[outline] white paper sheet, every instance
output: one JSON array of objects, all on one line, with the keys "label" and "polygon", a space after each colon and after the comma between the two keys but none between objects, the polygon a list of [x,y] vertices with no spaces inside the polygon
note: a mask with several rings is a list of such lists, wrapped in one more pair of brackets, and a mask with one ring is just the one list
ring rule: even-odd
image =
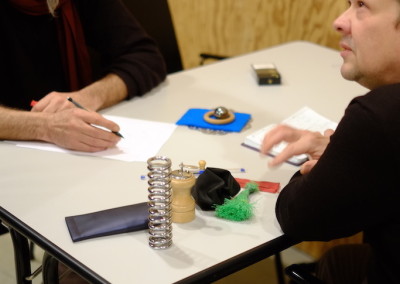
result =
[{"label": "white paper sheet", "polygon": [[52,144],[44,142],[22,141],[5,141],[5,142],[14,144],[17,146],[42,150],[93,156],[126,161],[147,161],[147,159],[156,155],[164,143],[169,139],[176,127],[175,124],[142,120],[115,116],[105,115],[104,117],[117,123],[120,127],[120,133],[124,136],[117,145],[116,147],[108,149],[104,151],[93,153],[74,151],[64,149]]},{"label": "white paper sheet", "polygon": [[[298,129],[302,129],[323,133],[326,129],[331,129],[335,130],[338,124],[319,114],[309,107],[306,106],[304,107],[281,122],[281,124],[285,124],[293,127]],[[257,150],[260,150],[265,134],[276,126],[276,124],[269,124],[261,129],[257,130],[246,137],[243,144]],[[304,154],[300,154],[292,157],[288,159],[288,162],[295,165],[300,165],[308,160],[308,155]],[[274,146],[271,150],[269,154],[272,156],[276,156],[282,152],[287,145],[286,141],[281,143]]]}]

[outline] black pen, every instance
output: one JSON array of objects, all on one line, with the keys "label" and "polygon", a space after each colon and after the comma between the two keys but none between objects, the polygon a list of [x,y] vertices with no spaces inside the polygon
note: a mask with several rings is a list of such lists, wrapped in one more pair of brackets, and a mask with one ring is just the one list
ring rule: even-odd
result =
[{"label": "black pen", "polygon": [[[79,108],[87,111],[87,109],[85,108],[77,102],[70,97],[69,97],[66,99],[75,105],[75,106]],[[124,138],[119,132],[115,131],[110,131],[113,133],[118,136],[122,138]]]}]

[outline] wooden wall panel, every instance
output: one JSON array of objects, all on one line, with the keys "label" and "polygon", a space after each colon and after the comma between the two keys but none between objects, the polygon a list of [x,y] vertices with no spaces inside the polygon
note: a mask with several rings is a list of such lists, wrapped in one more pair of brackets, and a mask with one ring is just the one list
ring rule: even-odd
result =
[{"label": "wooden wall panel", "polygon": [[338,34],[332,29],[332,22],[347,6],[347,1],[327,0],[168,0],[170,7],[185,68],[197,66],[200,60],[199,55],[202,52],[231,56],[245,53],[293,40],[306,40],[334,48],[338,48]]}]

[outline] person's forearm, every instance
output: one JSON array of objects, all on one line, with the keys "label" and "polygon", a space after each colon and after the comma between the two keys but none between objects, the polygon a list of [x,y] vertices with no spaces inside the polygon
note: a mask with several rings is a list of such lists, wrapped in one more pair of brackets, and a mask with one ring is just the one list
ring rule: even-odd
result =
[{"label": "person's forearm", "polygon": [[13,140],[43,140],[45,131],[44,132],[44,127],[46,124],[46,118],[47,114],[43,113],[35,113],[31,112],[12,109],[6,107],[0,106],[0,139]]},{"label": "person's forearm", "polygon": [[105,76],[105,77],[78,91],[76,99],[80,103],[89,109],[96,111],[114,105],[123,100],[127,98],[127,88],[123,80],[118,76],[114,74],[109,74]]}]

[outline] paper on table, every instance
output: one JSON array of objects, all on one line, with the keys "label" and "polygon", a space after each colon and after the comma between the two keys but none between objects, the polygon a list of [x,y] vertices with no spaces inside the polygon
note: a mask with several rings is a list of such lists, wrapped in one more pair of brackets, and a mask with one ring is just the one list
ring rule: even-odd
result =
[{"label": "paper on table", "polygon": [[[308,107],[304,107],[286,119],[281,122],[281,124],[285,124],[293,127],[299,129],[303,129],[313,131],[317,131],[323,133],[327,129],[336,129],[337,123],[332,121],[316,112]],[[242,144],[256,150],[260,150],[265,134],[276,126],[275,124],[269,124],[263,128],[256,131],[247,136]],[[296,165],[300,165],[309,159],[306,154],[301,154],[296,156],[291,157],[287,162]],[[274,146],[271,150],[269,154],[275,156],[282,152],[287,145],[286,141],[279,144]]]},{"label": "paper on table", "polygon": [[156,155],[159,150],[162,146],[170,137],[177,126],[175,124],[142,120],[115,116],[105,115],[104,117],[117,123],[120,127],[120,133],[124,136],[117,145],[116,147],[99,152],[91,153],[67,150],[50,143],[42,142],[20,141],[4,141],[16,145],[16,146],[43,150],[92,156],[94,156],[125,161],[147,161],[148,158]]}]

